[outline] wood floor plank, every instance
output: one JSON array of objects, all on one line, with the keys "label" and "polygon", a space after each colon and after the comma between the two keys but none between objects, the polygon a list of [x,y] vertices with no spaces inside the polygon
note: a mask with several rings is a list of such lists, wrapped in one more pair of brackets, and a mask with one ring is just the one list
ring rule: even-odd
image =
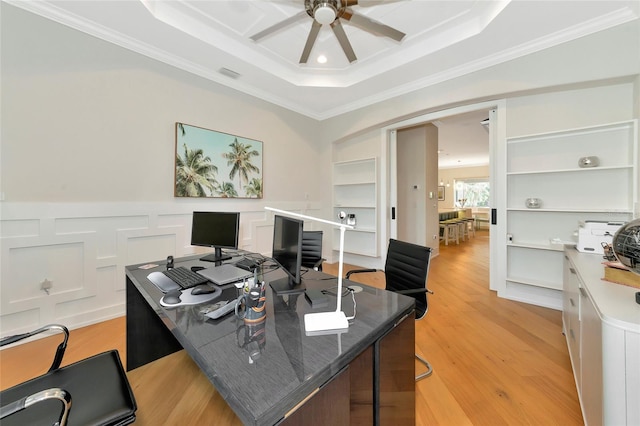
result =
[{"label": "wood floor plank", "polygon": [[[429,310],[425,318],[416,322],[416,352],[426,357],[434,367],[433,375],[416,383],[416,421],[418,425],[464,426],[469,425],[579,425],[583,422],[565,340],[561,332],[561,312],[499,298],[489,288],[489,231],[479,231],[467,241],[440,247],[440,255],[432,260],[427,286],[436,293],[429,296]],[[184,350],[127,373],[139,405],[137,425],[170,424],[211,424],[236,426],[242,423]],[[73,331],[64,364],[116,347],[125,362],[125,318],[119,318]],[[54,338],[39,340],[0,351],[0,388],[6,388],[41,373],[49,366],[32,367],[46,350],[52,352],[58,341]],[[384,289],[384,273],[354,274],[353,280]],[[331,274],[337,273],[337,264],[325,264],[324,271]],[[356,267],[345,264],[345,271]]]}]

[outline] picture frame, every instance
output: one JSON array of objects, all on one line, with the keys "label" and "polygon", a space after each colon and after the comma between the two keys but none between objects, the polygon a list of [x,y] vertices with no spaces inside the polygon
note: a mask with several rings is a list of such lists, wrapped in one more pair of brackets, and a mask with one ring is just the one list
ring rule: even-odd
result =
[{"label": "picture frame", "polygon": [[175,142],[174,197],[223,198],[246,198],[263,199],[263,142],[239,136],[207,129],[183,123],[175,122]]},{"label": "picture frame", "polygon": [[438,201],[444,201],[445,199],[445,186],[438,186],[437,197],[438,195]]}]

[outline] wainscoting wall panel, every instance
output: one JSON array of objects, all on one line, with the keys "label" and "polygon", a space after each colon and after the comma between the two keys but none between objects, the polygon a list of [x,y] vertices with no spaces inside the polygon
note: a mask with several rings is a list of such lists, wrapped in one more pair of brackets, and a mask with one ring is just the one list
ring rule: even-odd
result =
[{"label": "wainscoting wall panel", "polygon": [[[252,200],[205,200],[195,200],[189,203],[12,203],[5,201],[0,204],[0,337],[27,331],[48,323],[61,322],[72,329],[117,317],[125,314],[125,265],[163,260],[170,254],[179,257],[211,250],[190,245],[192,211],[241,211],[239,248],[270,255],[273,227],[272,214]],[[269,204],[277,208],[322,217],[320,203],[290,203]],[[307,222],[304,229],[320,229],[317,223]],[[327,240],[324,247],[331,248],[331,242]],[[329,249],[324,257],[332,258]]]}]

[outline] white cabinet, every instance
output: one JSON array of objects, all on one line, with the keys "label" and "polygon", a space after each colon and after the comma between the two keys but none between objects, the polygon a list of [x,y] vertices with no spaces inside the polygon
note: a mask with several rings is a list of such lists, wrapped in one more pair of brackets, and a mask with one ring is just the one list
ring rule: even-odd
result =
[{"label": "white cabinet", "polygon": [[581,367],[580,396],[586,423],[590,425],[601,425],[603,421],[603,370],[602,357],[603,353],[602,338],[602,323],[595,308],[584,287],[580,287],[580,343]]},{"label": "white cabinet", "polygon": [[[575,269],[565,254],[563,286],[563,329],[567,342],[572,365],[574,366],[574,372],[580,372],[580,315],[579,311],[580,295],[579,290],[581,286]],[[575,374],[575,379],[579,389],[581,382],[581,378],[580,374]]]},{"label": "white cabinet", "polygon": [[635,301],[636,288],[604,281],[604,268],[601,255],[580,253],[572,247],[565,249],[565,271],[563,324],[585,423],[589,426],[609,425],[618,426],[638,426],[640,422],[640,307]]},{"label": "white cabinet", "polygon": [[[577,243],[575,235],[581,220],[624,221],[632,219],[634,204],[636,200],[637,120],[623,122],[557,132],[509,138],[506,147],[506,234],[504,239],[506,245],[506,282],[501,296],[557,309],[562,308],[562,252],[564,243]],[[597,157],[597,167],[579,167],[581,157]],[[527,207],[527,200],[533,198],[539,201],[536,207]]]},{"label": "white cabinet", "polygon": [[[358,160],[338,162],[333,164],[333,214],[337,221],[340,212],[344,212],[348,215],[355,215],[356,228],[352,230],[347,230],[345,234],[345,252],[374,257],[378,256],[377,234],[378,230],[377,218],[378,214],[377,205],[377,164],[376,157]],[[333,242],[333,250],[339,250],[339,229],[334,229]]]}]

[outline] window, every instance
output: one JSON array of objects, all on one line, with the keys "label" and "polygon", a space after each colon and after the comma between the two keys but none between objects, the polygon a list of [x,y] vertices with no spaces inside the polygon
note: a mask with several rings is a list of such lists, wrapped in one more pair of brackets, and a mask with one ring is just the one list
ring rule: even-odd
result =
[{"label": "window", "polygon": [[490,189],[488,177],[482,177],[480,178],[472,178],[456,179],[454,182],[454,205],[459,208],[484,207],[489,207],[489,201]]}]

